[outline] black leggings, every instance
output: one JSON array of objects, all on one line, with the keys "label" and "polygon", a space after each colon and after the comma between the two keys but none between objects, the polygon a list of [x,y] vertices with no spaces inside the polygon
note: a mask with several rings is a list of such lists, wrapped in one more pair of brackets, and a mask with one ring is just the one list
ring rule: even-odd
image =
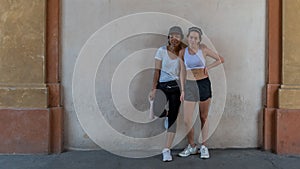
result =
[{"label": "black leggings", "polygon": [[168,121],[168,132],[172,132],[175,133],[176,131],[176,122],[175,124],[178,115],[181,102],[180,99],[180,89],[173,91],[172,92],[166,91],[160,87],[159,88],[159,84],[158,83],[156,93],[154,98],[153,107],[153,111],[156,116],[160,116],[165,110],[165,105],[169,102]]}]

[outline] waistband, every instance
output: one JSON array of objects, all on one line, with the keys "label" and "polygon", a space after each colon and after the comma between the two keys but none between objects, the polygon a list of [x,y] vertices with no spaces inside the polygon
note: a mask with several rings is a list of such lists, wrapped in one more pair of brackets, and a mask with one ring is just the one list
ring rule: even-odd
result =
[{"label": "waistband", "polygon": [[209,77],[207,77],[202,79],[196,80],[186,80],[186,82],[191,82],[189,83],[198,82],[209,80]]}]

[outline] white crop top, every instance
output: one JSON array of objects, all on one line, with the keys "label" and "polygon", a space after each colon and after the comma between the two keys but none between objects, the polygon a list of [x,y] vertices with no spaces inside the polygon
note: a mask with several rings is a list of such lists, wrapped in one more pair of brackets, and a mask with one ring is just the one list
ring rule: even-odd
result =
[{"label": "white crop top", "polygon": [[185,50],[184,57],[184,62],[187,70],[196,69],[205,68],[206,64],[205,63],[205,57],[204,59],[202,51],[203,50],[199,49],[196,54],[192,55],[189,53],[188,48],[188,46]]}]

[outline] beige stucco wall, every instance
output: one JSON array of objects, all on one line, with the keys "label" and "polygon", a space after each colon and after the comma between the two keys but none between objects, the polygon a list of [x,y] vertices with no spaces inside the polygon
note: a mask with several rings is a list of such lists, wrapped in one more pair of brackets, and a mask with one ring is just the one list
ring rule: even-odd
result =
[{"label": "beige stucco wall", "polygon": [[[258,147],[261,143],[262,118],[261,113],[263,105],[265,77],[265,40],[266,4],[265,0],[254,0],[250,1],[236,0],[229,0],[223,1],[213,0],[171,1],[173,0],[159,1],[129,0],[117,1],[105,0],[101,1],[95,0],[62,0],[62,81],[64,92],[65,122],[65,145],[67,149],[100,149],[82,129],[75,112],[72,94],[72,79],[75,63],[80,51],[87,40],[100,28],[111,21],[126,15],[144,12],[159,12],[175,15],[201,27],[216,49],[225,59],[224,69],[227,83],[225,108],[217,128],[214,132],[208,143],[210,147],[218,148],[237,147]],[[103,110],[108,123],[121,130],[125,134],[140,137],[152,133],[159,132],[160,129],[141,127],[137,126],[131,127],[128,121],[122,121],[117,115],[109,99],[110,87],[106,82],[112,78],[113,71],[123,58],[122,54],[129,55],[144,48],[157,47],[165,43],[165,37],[157,35],[139,35],[123,40],[111,49],[104,59],[105,64],[99,67],[95,82],[96,86],[101,86],[95,90],[98,103],[104,105]],[[138,109],[143,110],[147,109],[148,104],[145,96],[150,88],[151,82],[151,70],[136,76],[129,88],[132,103]],[[219,82],[223,82],[222,78],[218,78],[222,69],[218,68],[211,72],[212,77],[216,91],[223,88],[218,87]],[[157,29],[162,34],[167,33],[168,26],[163,24]],[[111,138],[101,138],[109,144],[113,144]],[[177,148],[185,146],[186,142],[182,142]],[[148,24],[146,19],[144,23],[140,22],[136,24]],[[179,117],[182,126],[182,112]],[[221,97],[219,91],[215,98]],[[146,145],[139,145],[140,150]],[[160,125],[162,121],[159,121],[155,124]],[[109,38],[102,41],[110,41]],[[185,28],[188,25],[181,25]],[[212,104],[217,107],[221,106]]]}]

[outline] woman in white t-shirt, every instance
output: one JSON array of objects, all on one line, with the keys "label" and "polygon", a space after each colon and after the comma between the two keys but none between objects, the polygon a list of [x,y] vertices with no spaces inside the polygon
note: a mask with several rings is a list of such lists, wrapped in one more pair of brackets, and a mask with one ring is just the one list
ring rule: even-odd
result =
[{"label": "woman in white t-shirt", "polygon": [[[153,104],[153,112],[157,115],[166,114],[168,118],[167,140],[166,141],[165,147],[162,152],[163,157],[163,161],[172,161],[171,148],[174,138],[176,130],[176,121],[180,106],[181,102],[180,99],[181,93],[180,86],[183,85],[183,78],[179,77],[184,77],[183,73],[185,72],[183,68],[183,64],[182,60],[178,57],[179,53],[183,48],[183,44],[181,41],[183,37],[182,29],[178,26],[174,26],[169,29],[168,38],[168,45],[160,47],[157,51],[155,57],[155,71],[153,79],[153,84],[152,89],[150,93],[150,99],[154,99]],[[167,102],[169,106],[168,113],[165,109]],[[159,92],[159,90],[163,92]]]}]

